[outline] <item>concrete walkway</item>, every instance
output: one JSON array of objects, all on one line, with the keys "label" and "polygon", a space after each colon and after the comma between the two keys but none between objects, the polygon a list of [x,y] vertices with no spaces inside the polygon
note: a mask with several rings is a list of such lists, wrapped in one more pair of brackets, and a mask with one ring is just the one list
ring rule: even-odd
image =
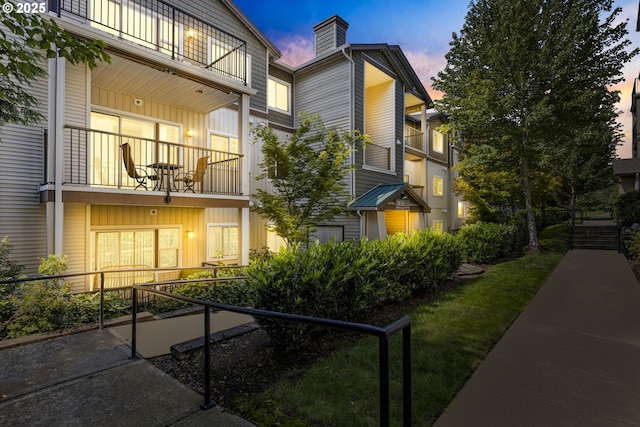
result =
[{"label": "concrete walkway", "polygon": [[437,422],[437,426],[640,426],[640,288],[625,258],[614,251],[574,250],[569,251],[536,296],[482,363]]},{"label": "concrete walkway", "polygon": [[[235,416],[225,413],[218,407],[202,411],[199,406],[204,400],[203,396],[188,388],[143,359],[132,360],[130,347],[107,330],[99,331],[95,330],[10,348],[0,351],[0,426],[168,426],[251,426],[251,424]],[[157,333],[161,335],[169,331],[165,321]],[[174,336],[179,343],[183,338]]]}]

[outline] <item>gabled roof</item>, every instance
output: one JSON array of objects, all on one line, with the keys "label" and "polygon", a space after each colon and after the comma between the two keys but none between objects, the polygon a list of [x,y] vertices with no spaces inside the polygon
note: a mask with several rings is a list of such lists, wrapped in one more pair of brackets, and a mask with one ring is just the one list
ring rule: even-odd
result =
[{"label": "gabled roof", "polygon": [[612,164],[613,168],[613,175],[618,176],[635,175],[636,173],[640,173],[640,158],[630,158],[626,159],[614,159]]},{"label": "gabled roof", "polygon": [[270,54],[270,56],[274,59],[280,58],[282,54],[278,48],[263,34],[247,16],[243,13],[239,7],[234,4],[232,0],[221,0],[238,19],[266,46]]},{"label": "gabled roof", "polygon": [[349,205],[349,210],[358,211],[381,211],[394,209],[401,210],[407,210],[425,212],[431,212],[430,208],[424,200],[420,196],[416,194],[408,183],[395,183],[393,184],[380,184],[359,197]]},{"label": "gabled roof", "polygon": [[429,106],[433,103],[429,95],[399,45],[391,45],[384,43],[377,43],[375,44],[351,44],[349,45],[352,50],[366,51],[367,50],[377,50],[382,51],[389,60],[395,71],[406,86],[409,92],[417,96],[424,98],[425,103]]}]

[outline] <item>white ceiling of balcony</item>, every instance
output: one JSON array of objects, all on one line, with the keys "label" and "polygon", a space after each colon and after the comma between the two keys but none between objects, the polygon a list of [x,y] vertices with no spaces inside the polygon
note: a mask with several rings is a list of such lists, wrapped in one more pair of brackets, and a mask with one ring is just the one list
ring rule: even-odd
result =
[{"label": "white ceiling of balcony", "polygon": [[195,81],[158,70],[126,59],[115,55],[111,55],[111,64],[101,63],[92,72],[92,85],[117,91],[136,97],[203,113],[207,113],[228,105],[238,100],[238,95],[234,93],[228,93]]}]

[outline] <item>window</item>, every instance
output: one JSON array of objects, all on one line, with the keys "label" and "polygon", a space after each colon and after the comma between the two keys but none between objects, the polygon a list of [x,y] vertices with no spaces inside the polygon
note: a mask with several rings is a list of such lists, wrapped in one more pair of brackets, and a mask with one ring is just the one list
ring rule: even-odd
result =
[{"label": "window", "polygon": [[443,225],[443,221],[441,220],[433,220],[432,223],[432,229],[434,232],[443,233],[444,231]]},{"label": "window", "polygon": [[[164,123],[156,123],[152,119],[146,120],[96,112],[91,112],[91,129],[97,131],[91,133],[90,147],[91,151],[91,185],[135,187],[133,179],[129,177],[125,169],[120,167],[122,160],[122,156],[120,146],[126,142],[130,145],[134,165],[143,168],[147,165],[159,162],[180,164],[180,144],[181,126]],[[158,133],[158,137],[156,142],[156,128]],[[112,134],[122,135],[121,137]]]},{"label": "window", "polygon": [[458,201],[457,208],[457,216],[460,218],[464,218],[465,216],[465,206],[463,201]]},{"label": "window", "polygon": [[239,229],[237,224],[208,224],[207,229],[207,261],[214,260],[237,258],[239,251]]},{"label": "window", "polygon": [[238,139],[235,137],[212,134],[211,133],[210,138],[211,149],[227,153],[239,153]]},{"label": "window", "polygon": [[438,196],[443,196],[443,178],[439,176],[434,176],[433,179],[433,195]]},{"label": "window", "polygon": [[273,78],[269,78],[268,85],[268,107],[274,109],[279,110],[286,113],[290,113],[290,84],[277,80]]},{"label": "window", "polygon": [[103,31],[169,55],[182,55],[182,38],[183,28],[181,24],[172,25],[169,18],[152,11],[133,1],[127,0],[108,0],[99,2],[91,2],[91,16],[92,25]]},{"label": "window", "polygon": [[95,250],[93,258],[96,270],[101,270],[106,267],[121,266],[136,266],[152,268],[170,268],[179,266],[180,243],[179,238],[179,228],[166,228],[164,229],[124,230],[118,231],[108,230],[95,232]]},{"label": "window", "polygon": [[433,133],[433,148],[434,152],[440,153],[444,153],[444,135],[440,132],[434,130]]}]

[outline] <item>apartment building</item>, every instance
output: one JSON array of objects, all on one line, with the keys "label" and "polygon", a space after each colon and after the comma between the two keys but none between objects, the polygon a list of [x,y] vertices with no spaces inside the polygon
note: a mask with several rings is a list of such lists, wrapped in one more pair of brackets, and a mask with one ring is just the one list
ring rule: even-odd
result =
[{"label": "apartment building", "polygon": [[[450,197],[452,151],[446,137],[435,133],[437,117],[427,115],[431,100],[399,46],[384,44],[352,44],[347,41],[348,23],[336,15],[316,25],[316,58],[294,68],[279,62],[280,52],[230,0],[163,1],[155,0],[60,0],[52,2],[49,14],[73,36],[105,40],[112,60],[91,70],[83,64],[73,65],[60,58],[48,60],[49,78],[34,83],[31,89],[39,97],[45,121],[32,126],[8,125],[1,130],[0,159],[0,236],[8,236],[14,247],[12,255],[30,275],[36,273],[39,259],[51,253],[66,254],[71,272],[144,267],[172,268],[197,266],[203,263],[247,263],[250,249],[276,248],[284,243],[262,218],[250,212],[251,195],[258,186],[269,189],[269,180],[257,181],[261,142],[252,140],[251,127],[266,123],[285,139],[298,124],[298,112],[317,113],[327,126],[345,130],[358,129],[370,135],[372,143],[356,147],[351,161],[357,166],[347,181],[351,196],[347,212],[331,224],[318,224],[314,238],[323,241],[333,239],[383,238],[388,234],[430,227],[445,231],[455,227],[445,214],[454,208]],[[93,280],[89,277],[72,283],[75,291],[92,290]]]}]

